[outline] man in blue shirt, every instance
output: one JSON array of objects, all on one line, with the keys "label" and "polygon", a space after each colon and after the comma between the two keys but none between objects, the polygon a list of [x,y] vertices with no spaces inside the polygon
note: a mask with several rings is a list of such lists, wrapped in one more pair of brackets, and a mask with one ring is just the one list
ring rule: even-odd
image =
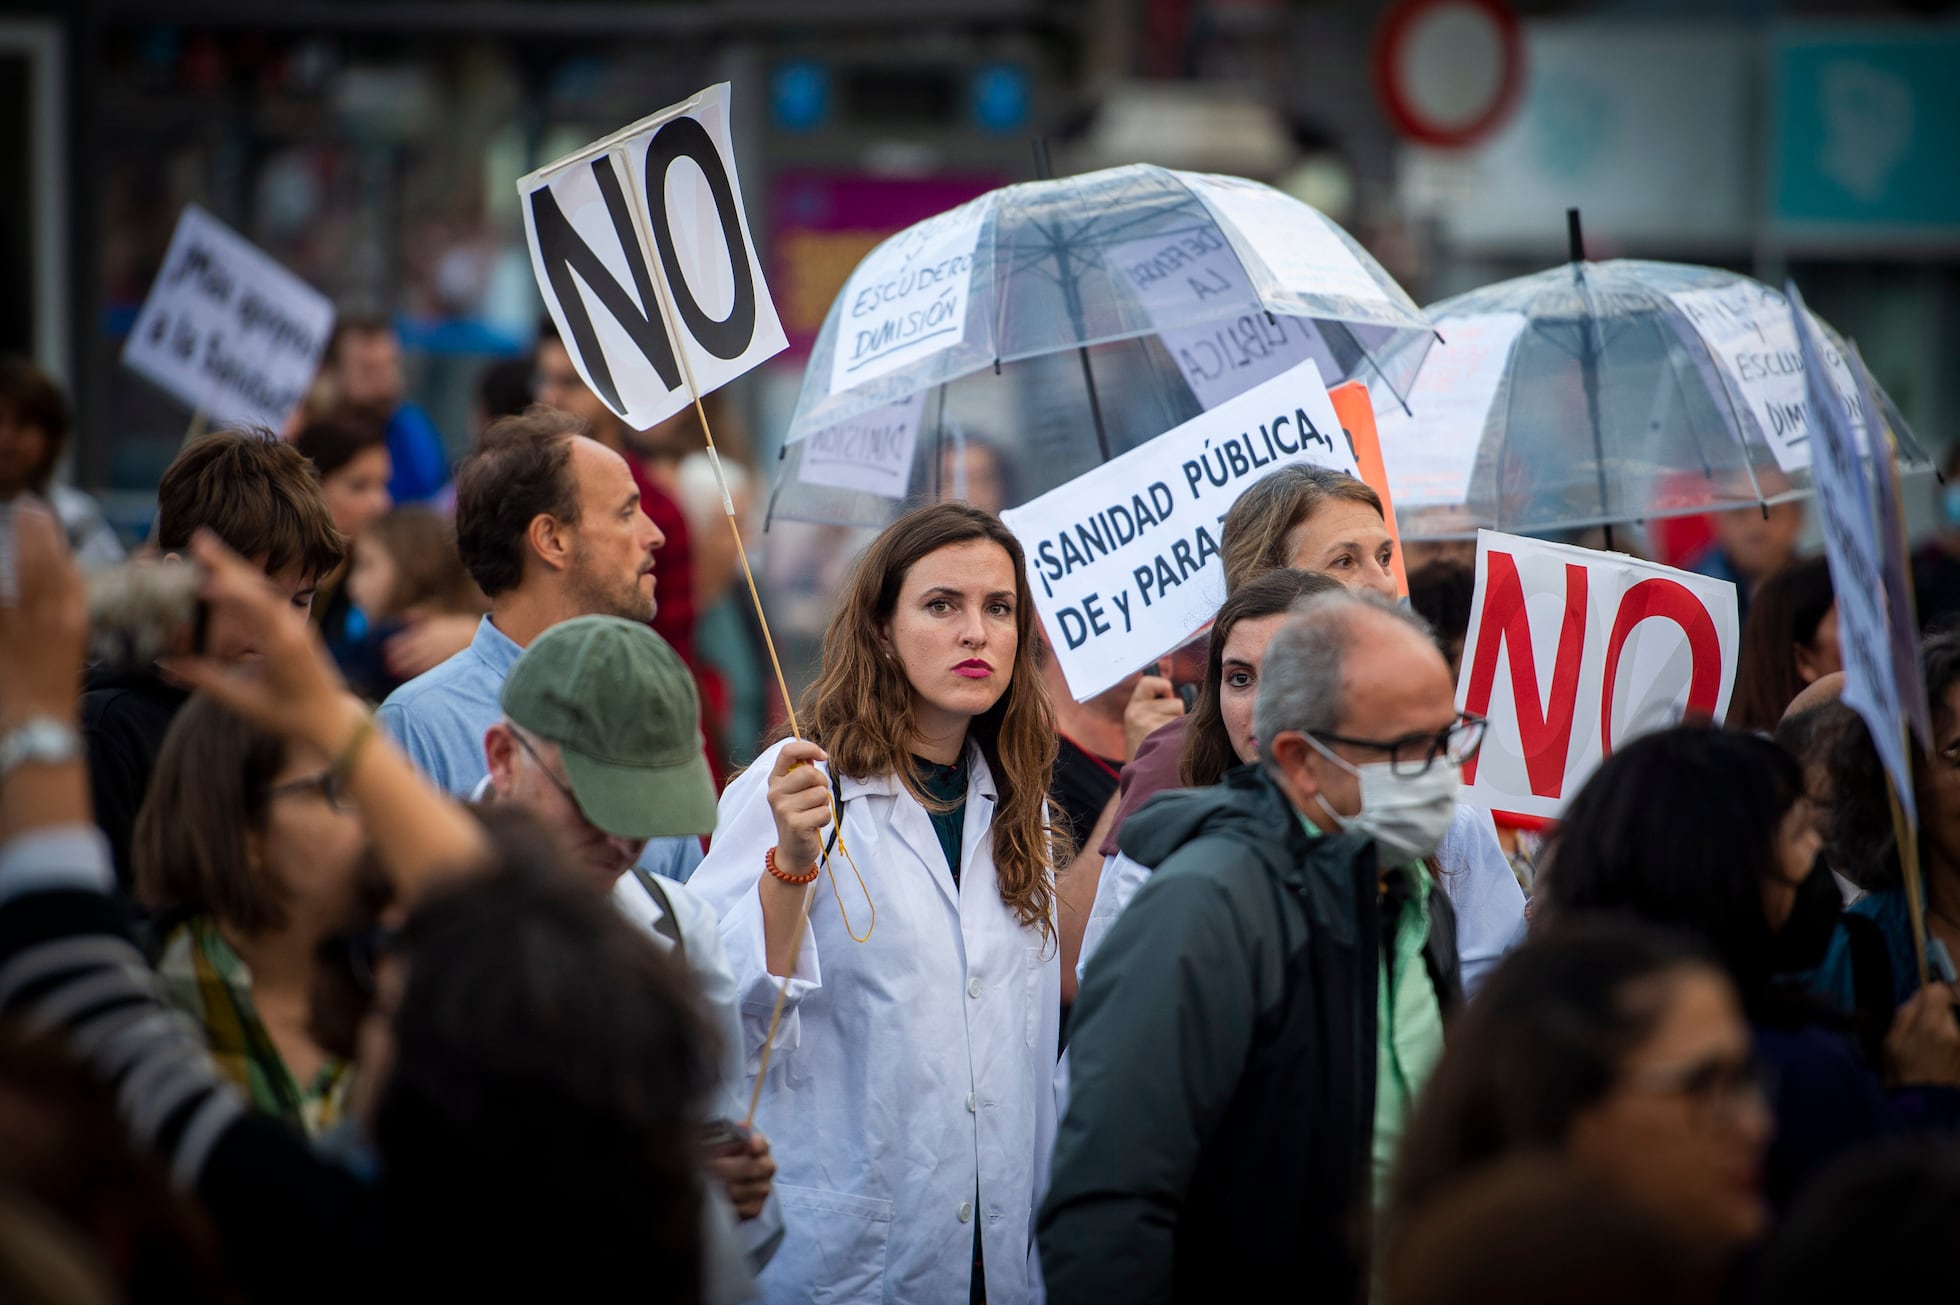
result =
[{"label": "man in blue shirt", "polygon": [[430,501],[449,483],[448,458],[440,434],[422,409],[404,400],[406,386],[402,365],[400,340],[386,317],[356,313],[342,315],[336,324],[323,361],[325,376],[338,402],[384,425],[392,469],[389,493],[397,505]]},{"label": "man in blue shirt", "polygon": [[[503,718],[500,697],[505,678],[525,647],[546,629],[579,616],[608,615],[641,622],[651,620],[657,602],[652,558],[665,539],[643,512],[632,474],[621,456],[586,436],[577,418],[539,408],[495,423],[485,434],[480,451],[461,467],[457,484],[457,538],[462,561],[492,604],[469,648],[399,688],[380,707],[377,721],[436,783],[455,796],[468,798],[487,774],[484,737]],[[676,838],[651,841],[641,865],[673,878],[684,879],[702,856],[698,839]]]}]

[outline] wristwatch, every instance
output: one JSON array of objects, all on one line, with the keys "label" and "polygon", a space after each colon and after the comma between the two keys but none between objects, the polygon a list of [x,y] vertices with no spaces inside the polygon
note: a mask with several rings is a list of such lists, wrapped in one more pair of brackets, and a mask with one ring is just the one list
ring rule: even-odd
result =
[{"label": "wristwatch", "polygon": [[57,765],[71,761],[80,756],[82,749],[80,736],[73,726],[47,715],[29,718],[0,739],[0,781],[4,781],[16,769],[26,764]]}]

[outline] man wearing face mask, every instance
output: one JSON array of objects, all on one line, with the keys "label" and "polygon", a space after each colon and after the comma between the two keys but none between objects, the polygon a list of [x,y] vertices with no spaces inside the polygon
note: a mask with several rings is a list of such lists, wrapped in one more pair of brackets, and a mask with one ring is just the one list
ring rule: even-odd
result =
[{"label": "man wearing face mask", "polygon": [[1482,722],[1457,714],[1447,665],[1418,619],[1371,594],[1338,593],[1308,600],[1268,645],[1253,718],[1261,762],[1229,773],[1217,787],[1164,794],[1133,816],[1121,834],[1122,851],[1157,869],[1112,927],[1084,979],[1071,1020],[1072,1090],[1037,1231],[1050,1301],[1183,1301],[1263,1294],[1274,1281],[1312,1283],[1316,1296],[1353,1300],[1369,1263],[1365,1237],[1410,1106],[1442,1051],[1442,1016],[1459,998],[1453,914],[1425,864],[1452,821],[1462,765],[1480,742]]}]

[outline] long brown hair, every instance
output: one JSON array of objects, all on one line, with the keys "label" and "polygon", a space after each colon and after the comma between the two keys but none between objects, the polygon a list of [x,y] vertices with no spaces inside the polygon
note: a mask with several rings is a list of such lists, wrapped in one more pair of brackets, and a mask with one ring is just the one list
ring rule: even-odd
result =
[{"label": "long brown hair", "polygon": [[1284,614],[1305,597],[1341,590],[1340,583],[1322,574],[1281,568],[1244,583],[1220,608],[1211,629],[1206,672],[1185,733],[1180,758],[1180,781],[1184,787],[1205,787],[1213,784],[1240,762],[1221,714],[1222,655],[1236,625],[1244,620],[1264,618]]},{"label": "long brown hair", "polygon": [[931,806],[912,754],[915,725],[913,690],[898,662],[881,655],[881,629],[891,621],[905,577],[918,561],[941,548],[984,539],[1006,551],[1014,572],[1017,644],[1007,689],[993,707],[971,721],[968,736],[979,746],[998,786],[999,805],[994,825],[994,860],[1001,898],[1023,924],[1053,937],[1054,871],[1064,845],[1061,834],[1047,821],[1046,798],[1058,744],[1053,709],[1035,663],[1037,630],[1022,548],[1014,536],[993,513],[948,501],[914,510],[893,523],[868,546],[854,567],[825,636],[822,671],[803,697],[798,716],[807,737],[824,748],[840,774],[861,778],[894,773],[921,804]]}]

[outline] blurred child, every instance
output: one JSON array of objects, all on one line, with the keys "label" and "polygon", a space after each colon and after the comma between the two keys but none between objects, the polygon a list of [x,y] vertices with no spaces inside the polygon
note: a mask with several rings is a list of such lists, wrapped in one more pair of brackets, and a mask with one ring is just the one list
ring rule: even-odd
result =
[{"label": "blurred child", "polygon": [[402,506],[377,519],[363,532],[355,548],[346,587],[353,604],[342,639],[332,648],[347,677],[363,695],[378,701],[406,678],[392,666],[386,650],[390,640],[436,622],[471,627],[489,606],[463,567],[457,549],[453,523],[431,509]]}]

